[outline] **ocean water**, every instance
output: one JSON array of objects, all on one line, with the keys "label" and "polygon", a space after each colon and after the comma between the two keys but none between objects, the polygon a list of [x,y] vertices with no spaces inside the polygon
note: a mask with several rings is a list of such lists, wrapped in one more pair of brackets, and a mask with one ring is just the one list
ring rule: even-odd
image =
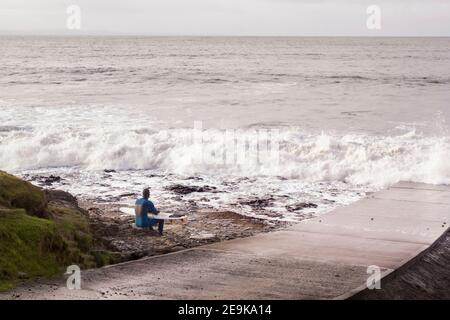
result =
[{"label": "ocean water", "polygon": [[[372,192],[401,180],[431,183],[450,183],[450,38],[263,38],[91,37],[74,38],[54,37],[1,37],[0,42],[0,168],[44,185],[42,176],[54,175],[63,178],[49,187],[63,189],[85,198],[130,204],[143,187],[150,186],[156,204],[164,210],[171,211],[216,208],[265,218],[295,221],[311,215],[322,214],[338,206],[348,204]],[[175,184],[211,187],[206,191],[181,195],[168,189]],[[252,142],[267,136],[273,158],[261,158],[261,144],[252,149]],[[224,152],[226,134],[231,134],[233,141],[244,141],[240,148],[235,145],[230,162]],[[317,204],[300,210],[291,209],[301,202]],[[214,161],[205,161],[205,153],[215,155]],[[195,139],[195,132],[201,132],[202,139]],[[244,152],[246,161],[236,161]],[[200,122],[203,130],[194,129]]]}]

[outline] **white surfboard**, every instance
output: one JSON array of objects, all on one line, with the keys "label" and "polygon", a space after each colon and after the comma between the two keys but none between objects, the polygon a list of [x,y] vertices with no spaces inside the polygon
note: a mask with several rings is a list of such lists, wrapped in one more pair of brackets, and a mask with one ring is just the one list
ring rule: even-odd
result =
[{"label": "white surfboard", "polygon": [[[184,216],[171,217],[172,213],[161,212],[157,215],[149,214],[148,217],[151,218],[162,220],[181,220],[186,218],[185,214]],[[134,216],[135,214],[135,210],[134,208],[126,207],[120,207],[119,211],[125,214]]]}]

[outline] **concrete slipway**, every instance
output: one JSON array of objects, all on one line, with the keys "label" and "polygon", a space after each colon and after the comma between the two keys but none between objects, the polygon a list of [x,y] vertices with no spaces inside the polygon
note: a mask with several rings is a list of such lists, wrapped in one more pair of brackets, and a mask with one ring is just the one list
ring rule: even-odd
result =
[{"label": "concrete slipway", "polygon": [[82,290],[67,290],[63,279],[52,280],[1,295],[0,299],[15,297],[19,292],[20,298],[55,299],[95,299],[99,298],[134,299],[345,299],[365,288],[368,276],[367,267],[373,265],[380,266],[383,277],[409,262],[426,250],[446,231],[450,223],[450,186],[440,186],[403,182],[372,195],[349,206],[340,208],[320,217],[305,221],[284,230],[242,239],[237,239],[173,253],[88,271],[82,272]]}]

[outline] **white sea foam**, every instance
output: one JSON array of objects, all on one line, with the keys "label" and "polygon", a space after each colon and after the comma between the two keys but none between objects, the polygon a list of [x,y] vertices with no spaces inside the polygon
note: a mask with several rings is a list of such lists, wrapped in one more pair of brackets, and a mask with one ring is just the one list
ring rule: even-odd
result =
[{"label": "white sea foam", "polygon": [[[195,141],[192,129],[177,129],[153,131],[143,127],[98,127],[85,129],[55,126],[50,126],[21,130],[13,128],[0,134],[0,168],[15,171],[61,167],[78,167],[88,170],[114,169],[119,170],[155,170],[165,173],[173,173],[181,175],[194,175],[198,174],[213,175],[219,171],[223,174],[234,176],[278,176],[290,179],[301,179],[307,181],[340,181],[356,185],[364,185],[382,187],[403,180],[430,183],[450,184],[450,138],[424,136],[413,131],[398,136],[336,135],[324,133],[317,135],[304,133],[297,128],[279,130],[279,162],[276,167],[270,162],[258,162],[250,153],[245,163],[210,163],[202,161],[202,152],[209,151],[222,152],[224,147],[223,138],[225,131],[219,130],[205,130],[203,142]],[[247,131],[239,131],[241,135],[245,135]]]}]

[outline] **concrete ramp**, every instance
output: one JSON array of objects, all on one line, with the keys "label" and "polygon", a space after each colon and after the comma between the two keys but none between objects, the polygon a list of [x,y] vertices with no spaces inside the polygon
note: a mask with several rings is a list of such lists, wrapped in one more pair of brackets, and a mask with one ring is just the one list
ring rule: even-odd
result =
[{"label": "concrete ramp", "polygon": [[63,283],[49,283],[38,288],[34,287],[23,290],[21,298],[108,298],[171,299],[341,299],[346,298],[364,289],[368,276],[366,267],[374,265],[380,267],[383,277],[412,260],[428,248],[447,230],[450,220],[450,186],[439,186],[401,182],[388,189],[376,193],[347,207],[342,207],[320,217],[308,220],[281,231],[218,243],[167,255],[152,257],[133,262],[83,272],[83,290],[71,291],[64,288]]}]

